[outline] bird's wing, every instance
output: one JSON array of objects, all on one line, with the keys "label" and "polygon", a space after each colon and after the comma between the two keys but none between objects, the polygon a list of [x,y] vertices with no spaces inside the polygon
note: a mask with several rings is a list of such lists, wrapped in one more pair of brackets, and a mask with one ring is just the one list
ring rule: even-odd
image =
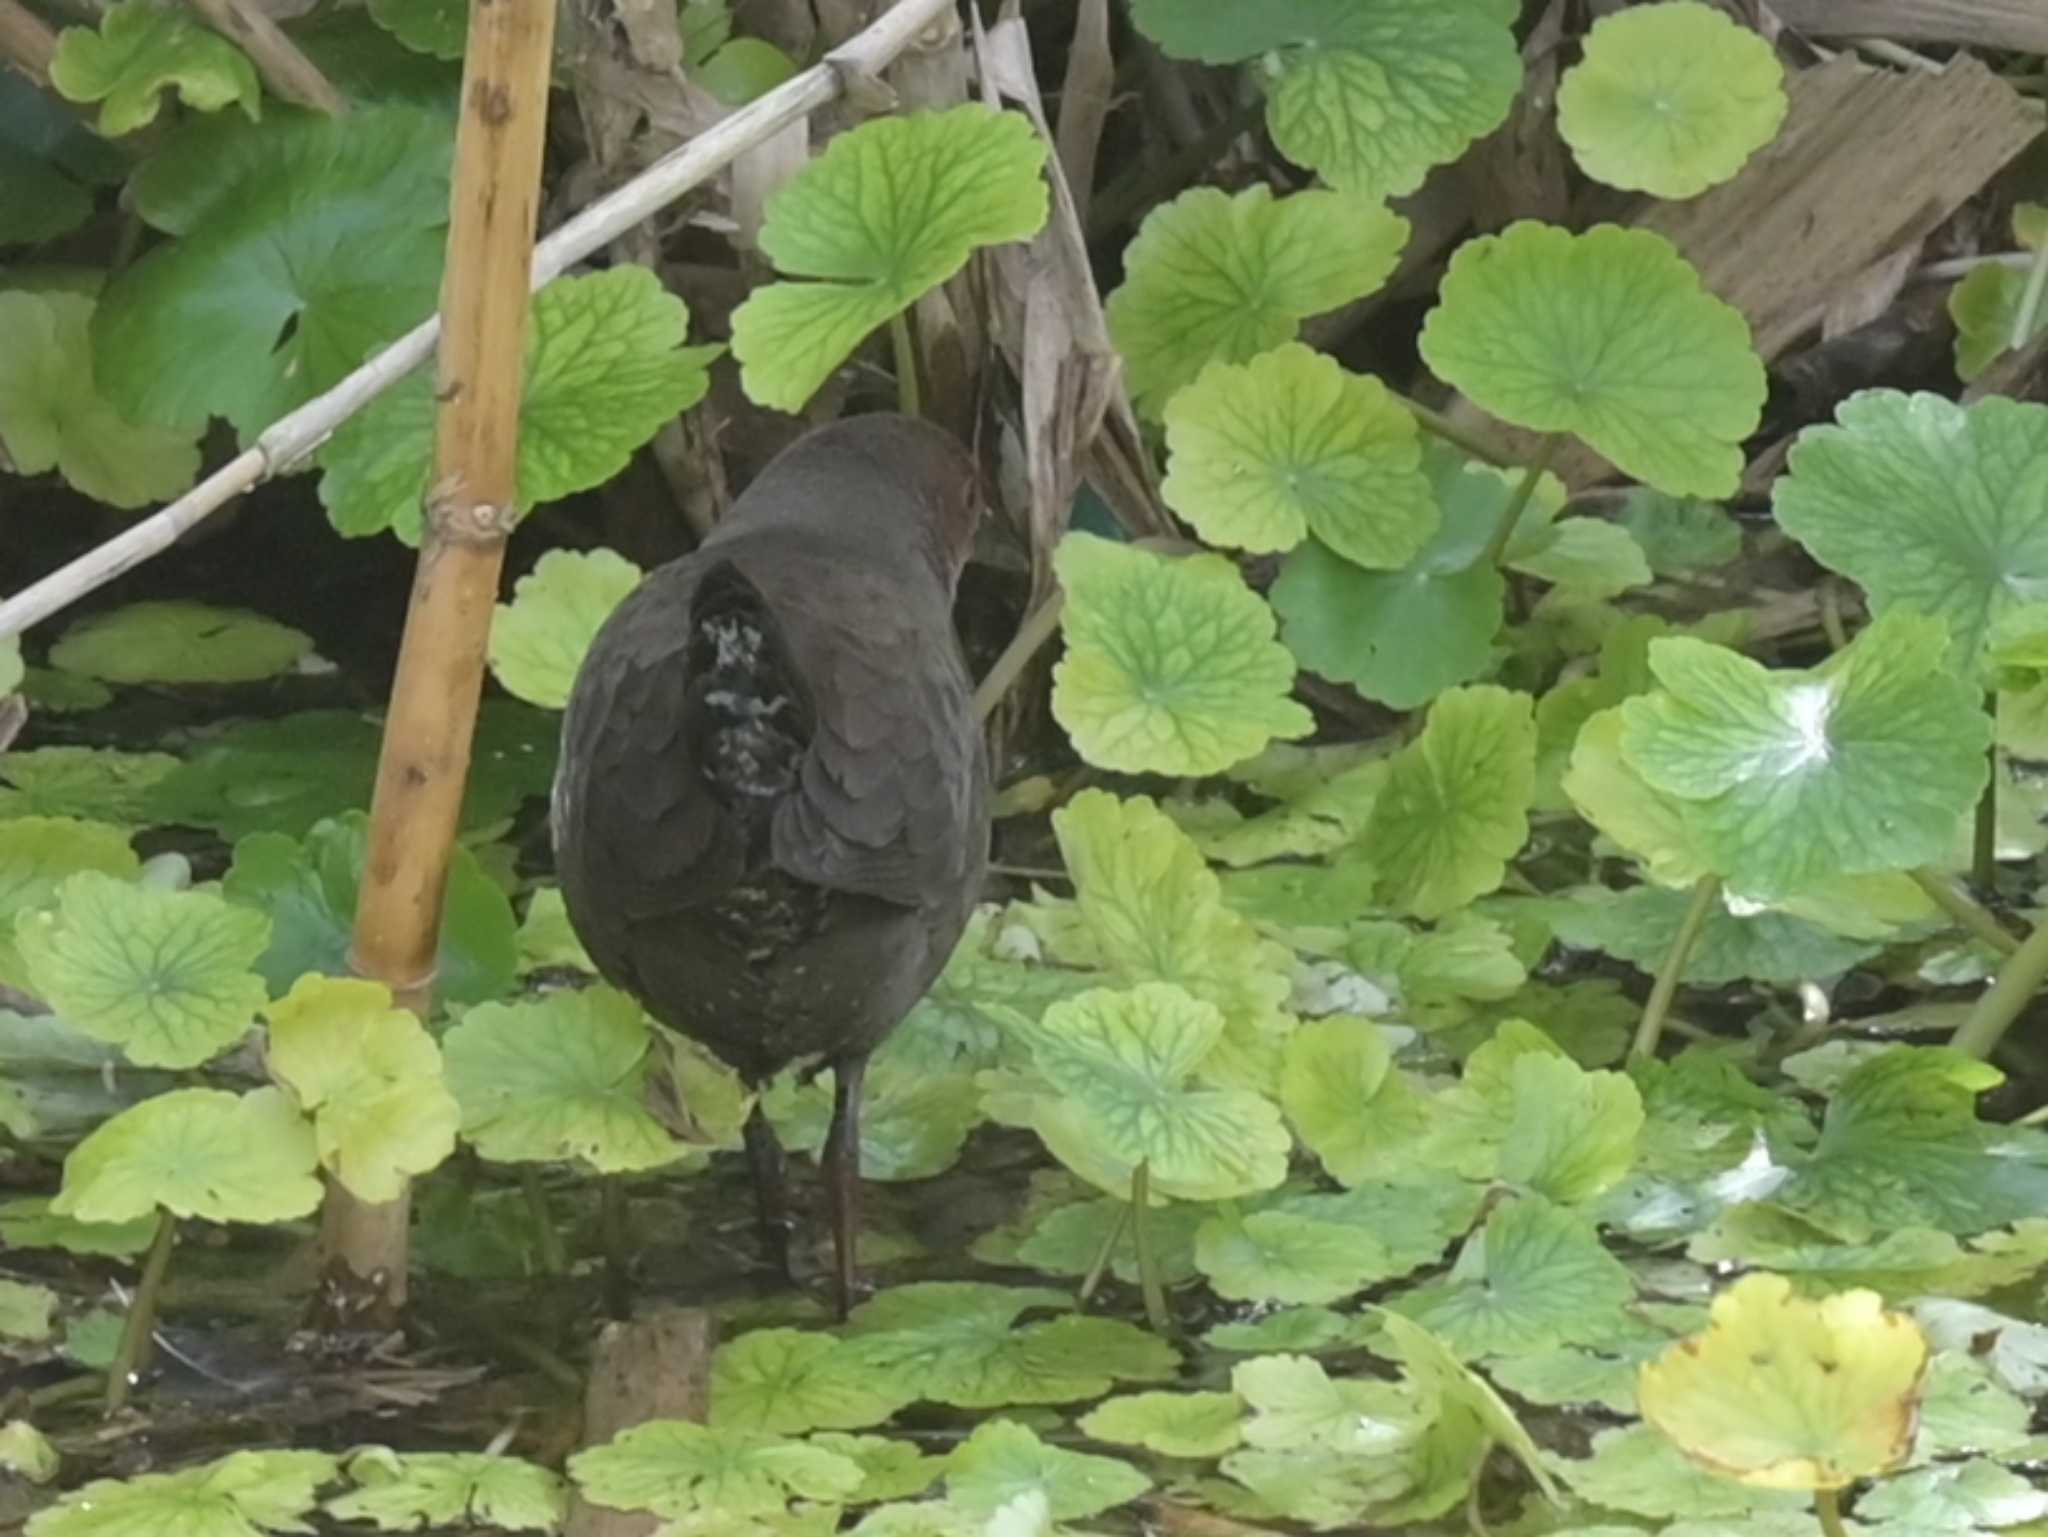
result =
[{"label": "bird's wing", "polygon": [[967,680],[940,588],[912,591],[901,575],[841,562],[785,562],[767,582],[792,653],[808,681],[815,725],[796,788],[775,809],[772,843],[773,862],[793,876],[833,889],[856,892],[911,908],[926,907],[985,854],[973,846],[985,813],[985,761]]},{"label": "bird's wing", "polygon": [[566,714],[554,813],[557,856],[565,881],[603,890],[606,905],[630,918],[670,909],[681,891],[716,889],[736,875],[744,850],[730,836],[732,818],[706,793],[689,733],[690,633],[682,621],[707,563],[693,557],[660,569],[628,597],[602,628],[579,674]]}]

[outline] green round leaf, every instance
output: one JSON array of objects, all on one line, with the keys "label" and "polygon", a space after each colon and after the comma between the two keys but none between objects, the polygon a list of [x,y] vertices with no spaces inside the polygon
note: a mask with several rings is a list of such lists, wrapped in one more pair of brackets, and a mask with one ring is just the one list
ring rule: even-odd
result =
[{"label": "green round leaf", "polygon": [[1380,866],[1382,898],[1402,911],[1427,919],[1440,917],[1499,887],[1509,861],[1527,839],[1527,813],[1534,791],[1535,731],[1531,698],[1490,684],[1450,690],[1435,701],[1421,735],[1395,755],[1363,837]]},{"label": "green round leaf", "polygon": [[1202,1458],[1219,1456],[1240,1444],[1243,1407],[1234,1392],[1150,1392],[1108,1398],[1079,1421],[1082,1433],[1098,1441],[1141,1446],[1171,1457]]},{"label": "green round leaf", "polygon": [[1490,1354],[1511,1355],[1596,1338],[1634,1295],[1635,1284],[1627,1268],[1605,1250],[1589,1221],[1533,1195],[1496,1207],[1481,1233],[1468,1240],[1447,1278],[1397,1295],[1389,1306],[1432,1331],[1463,1359]]},{"label": "green round leaf", "polygon": [[1290,550],[1310,531],[1335,552],[1364,567],[1398,567],[1416,555],[1437,528],[1438,518],[1413,417],[1378,380],[1342,370],[1332,359],[1290,342],[1240,367],[1214,362],[1165,408],[1170,470],[1161,489],[1164,500],[1209,542],[1259,552]]},{"label": "green round leaf", "polygon": [[1662,688],[1623,703],[1622,756],[1652,787],[1684,802],[1684,827],[1717,871],[1747,896],[1789,895],[1837,875],[1910,868],[1943,858],[1983,788],[1991,726],[1971,685],[1948,671],[1946,632],[1939,621],[1901,611],[1887,614],[1818,669],[1772,671],[1728,649],[1684,637],[1652,641],[1649,662]]},{"label": "green round leaf", "polygon": [[1241,363],[1297,337],[1301,320],[1372,293],[1391,273],[1410,232],[1408,222],[1377,203],[1333,192],[1308,191],[1278,200],[1261,184],[1231,197],[1216,188],[1196,187],[1149,213],[1124,253],[1125,282],[1106,299],[1107,321],[1137,407],[1156,418],[1176,391],[1195,380],[1210,362]]},{"label": "green round leaf", "polygon": [[[596,274],[558,278],[534,297],[524,357],[525,382],[520,408],[517,503],[520,512],[611,480],[657,430],[700,400],[708,387],[708,363],[721,349],[686,346],[688,308],[646,267],[626,264]],[[432,454],[435,413],[432,365],[425,365],[337,431],[321,451],[320,496],[337,531],[359,537],[389,529],[409,545],[420,541]]]},{"label": "green round leaf", "polygon": [[1125,1461],[1048,1446],[1026,1425],[998,1418],[985,1421],[951,1453],[945,1478],[949,1500],[974,1517],[989,1518],[1020,1495],[1042,1493],[1051,1517],[1069,1521],[1097,1514],[1137,1498],[1152,1487],[1149,1478]]},{"label": "green round leaf", "polygon": [[1505,584],[1498,567],[1480,559],[1510,494],[1502,480],[1432,442],[1424,445],[1422,465],[1441,513],[1435,533],[1413,558],[1395,572],[1369,571],[1344,558],[1312,536],[1289,554],[1268,596],[1282,623],[1282,639],[1302,666],[1398,710],[1421,707],[1444,690],[1482,674],[1493,661],[1493,644],[1502,621]]},{"label": "green round leaf", "polygon": [[102,103],[97,126],[103,137],[116,137],[152,123],[158,115],[161,91],[175,87],[185,105],[206,113],[238,103],[252,122],[261,115],[262,94],[255,68],[242,50],[183,10],[159,5],[150,0],[126,0],[107,11],[98,29],[66,27],[49,66],[50,80],[70,101]]},{"label": "green round leaf", "polygon": [[210,415],[225,416],[246,440],[352,371],[367,355],[432,313],[437,302],[448,205],[451,116],[388,105],[355,112],[345,119],[280,110],[258,130],[220,116],[184,125],[143,164],[130,185],[138,211],[152,225],[177,238],[156,245],[111,281],[92,320],[98,386],[131,422],[197,424]]},{"label": "green round leaf", "polygon": [[95,387],[89,325],[96,301],[76,294],[0,292],[0,330],[9,344],[0,354],[0,440],[18,473],[34,476],[54,468],[70,486],[87,496],[125,510],[180,494],[194,482],[200,461],[196,430],[132,425]]},{"label": "green round leaf", "polygon": [[1787,111],[1782,68],[1771,45],[1753,31],[1698,0],[1667,0],[1605,15],[1586,34],[1581,62],[1565,73],[1557,92],[1558,130],[1586,174],[1609,185],[1671,199],[1690,198],[1734,176],[1753,152],[1772,141]]},{"label": "green round leaf", "polygon": [[710,1423],[719,1428],[789,1433],[821,1428],[859,1428],[882,1423],[911,1400],[912,1395],[868,1373],[865,1364],[839,1340],[820,1333],[787,1328],[751,1331],[720,1346],[713,1360],[710,1387]]},{"label": "green round leaf", "polygon": [[209,684],[257,681],[289,671],[313,646],[305,633],[251,612],[182,601],[141,602],[81,620],[70,626],[49,653],[53,667],[114,683]]},{"label": "green round leaf", "polygon": [[607,987],[577,992],[554,992],[531,1002],[482,1004],[468,1011],[443,1039],[446,1080],[462,1109],[462,1131],[484,1157],[502,1162],[544,1162],[578,1158],[607,1174],[671,1165],[687,1152],[649,1111],[644,1101],[652,1030],[633,1000]]},{"label": "green round leaf", "polygon": [[[1100,1397],[1118,1380],[1160,1381],[1174,1377],[1180,1361],[1172,1347],[1141,1329],[1117,1320],[1072,1314],[1070,1294],[1043,1288],[1018,1288],[975,1283],[930,1282],[892,1288],[854,1310],[847,1341],[872,1374],[922,1398],[966,1408],[1065,1402]],[[1047,1322],[1017,1323],[1022,1312],[1055,1309],[1066,1315]]]},{"label": "green round leaf", "polygon": [[1214,555],[1172,559],[1076,531],[1061,539],[1053,561],[1068,602],[1061,618],[1068,650],[1054,672],[1053,711],[1083,757],[1103,768],[1188,775],[1214,773],[1262,750],[1272,739],[1307,735],[1315,723],[1307,710],[1289,697],[1294,677],[1293,661],[1273,637],[1274,616],[1228,561]]},{"label": "green round leaf", "polygon": [[678,1518],[699,1510],[730,1516],[779,1516],[791,1498],[837,1501],[859,1489],[865,1477],[858,1463],[835,1452],[762,1432],[710,1427],[674,1420],[652,1420],[622,1431],[610,1441],[571,1456],[567,1469],[586,1497],[600,1505]]},{"label": "green round leaf", "polygon": [[1290,0],[1284,4],[1191,4],[1184,0],[1137,0],[1132,12],[1138,26],[1172,56],[1223,64],[1265,56],[1276,78],[1270,89],[1268,125],[1281,152],[1341,189],[1371,197],[1395,196],[1416,190],[1430,167],[1451,161],[1504,120],[1521,80],[1520,63],[1511,27],[1517,12],[1501,0]]},{"label": "green round leaf", "polygon": [[64,881],[54,909],[25,914],[16,922],[16,940],[34,990],[80,1032],[117,1045],[138,1066],[195,1067],[239,1040],[268,996],[262,979],[250,969],[268,941],[269,921],[206,892],[163,890],[87,870]]},{"label": "green round leaf", "polygon": [[836,137],[824,152],[770,198],[759,239],[761,251],[787,276],[830,280],[822,283],[774,283],[757,288],[732,315],[732,345],[747,395],[760,404],[797,412],[871,331],[956,274],[980,246],[1031,238],[1044,225],[1048,207],[1044,142],[1026,117],[969,103],[952,109],[876,118]]},{"label": "green round leaf", "polygon": [[219,1090],[191,1088],[160,1094],[118,1114],[84,1139],[66,1158],[63,1187],[50,1210],[88,1222],[121,1223],[148,1215],[160,1208],[176,1216],[223,1222],[271,1223],[304,1216],[319,1206],[322,1195],[313,1130],[280,1089],[264,1088],[239,1096]]},{"label": "green round leaf", "polygon": [[1304,1024],[1289,1040],[1280,1083],[1281,1104],[1299,1136],[1339,1183],[1355,1184],[1369,1172],[1379,1144],[1371,1135],[1371,1103],[1391,1070],[1392,1055],[1379,1026],[1368,1020],[1338,1014]]},{"label": "green round leaf", "polygon": [[534,705],[557,710],[564,708],[577,669],[599,626],[643,577],[640,568],[610,549],[584,551],[552,550],[542,555],[532,572],[517,581],[513,602],[496,607],[489,643],[489,662],[493,673],[506,690]]},{"label": "green round leaf", "polygon": [[1292,1305],[1329,1303],[1362,1290],[1368,1281],[1389,1271],[1386,1248],[1369,1228],[1322,1221],[1291,1211],[1238,1212],[1227,1209],[1206,1220],[1196,1237],[1196,1261],[1218,1295],[1229,1299],[1266,1301]]},{"label": "green round leaf", "polygon": [[1419,340],[1423,357],[1434,372],[1488,411],[1530,430],[1573,432],[1624,471],[1670,494],[1721,497],[1736,491],[1743,463],[1740,444],[1760,423],[1765,377],[1742,314],[1705,291],[1695,270],[1659,234],[1600,225],[1582,235],[1524,220],[1458,248]]},{"label": "green round leaf", "polygon": [[1837,409],[1837,425],[1811,428],[1802,434],[1774,491],[1778,524],[1822,562],[1863,586],[1877,615],[1899,606],[1942,618],[1949,630],[1949,666],[1973,670],[1979,666],[1989,631],[2008,611],[2048,597],[2048,406],[1990,396],[1966,408],[1934,395],[1877,390],[1855,393]]}]

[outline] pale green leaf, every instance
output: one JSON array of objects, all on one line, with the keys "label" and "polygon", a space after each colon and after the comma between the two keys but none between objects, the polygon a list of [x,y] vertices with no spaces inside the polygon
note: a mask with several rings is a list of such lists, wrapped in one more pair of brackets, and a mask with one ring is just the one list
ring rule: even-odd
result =
[{"label": "pale green leaf", "polygon": [[1383,900],[1421,918],[1437,918],[1498,887],[1527,836],[1527,810],[1533,797],[1535,741],[1533,701],[1527,696],[1486,684],[1447,691],[1433,704],[1422,733],[1392,758],[1387,783],[1375,804],[1364,838],[1381,868]]},{"label": "pale green leaf", "polygon": [[953,1503],[973,1516],[990,1517],[1019,1496],[1034,1492],[1042,1494],[1053,1519],[1070,1520],[1094,1515],[1137,1498],[1151,1487],[1150,1479],[1123,1460],[1047,1446],[1028,1426],[997,1418],[983,1422],[949,1457],[946,1475],[947,1495]]},{"label": "pale green leaf", "polygon": [[1149,1392],[1108,1398],[1079,1421],[1079,1429],[1094,1440],[1141,1446],[1170,1457],[1201,1458],[1220,1456],[1240,1444],[1243,1406],[1233,1392]]},{"label": "pale green leaf", "polygon": [[781,1515],[791,1497],[832,1502],[856,1492],[864,1478],[858,1463],[823,1448],[758,1431],[709,1427],[677,1420],[652,1420],[630,1427],[603,1444],[584,1449],[569,1458],[568,1472],[587,1498],[599,1505],[675,1517],[702,1510],[743,1517]]},{"label": "pale green leaf", "polygon": [[1879,617],[1898,607],[1938,616],[1948,628],[1948,666],[1973,671],[1979,666],[1991,629],[2008,612],[2048,596],[2048,406],[1992,396],[1965,407],[1934,395],[1870,389],[1853,395],[1836,409],[1836,425],[1811,427],[1802,433],[1773,492],[1776,522],[1820,561],[1862,585]]},{"label": "pale green leaf", "polygon": [[1149,982],[1124,990],[1100,989],[1051,1005],[1028,1034],[1034,1064],[1047,1088],[1029,1092],[1028,1123],[1063,1164],[1110,1194],[1128,1193],[1137,1165],[1146,1164],[1154,1192],[1191,1201],[1222,1199],[1272,1187],[1284,1177],[1290,1141],[1274,1105],[1242,1089],[1190,1088],[1188,1080],[1222,1036],[1224,1018],[1217,1009],[1170,983]]},{"label": "pale green leaf", "polygon": [[1125,771],[1192,775],[1216,772],[1258,752],[1276,737],[1300,737],[1313,729],[1313,716],[1290,697],[1295,671],[1292,659],[1275,638],[1275,618],[1232,564],[1218,556],[1166,557],[1083,533],[1068,533],[1055,552],[1054,565],[1068,600],[1061,619],[1068,651],[1054,670],[1053,711],[1083,757],[1099,766]]},{"label": "pale green leaf", "polygon": [[1437,528],[1438,511],[1422,466],[1418,430],[1411,414],[1377,379],[1345,371],[1331,358],[1289,342],[1244,364],[1211,363],[1193,384],[1176,394],[1165,410],[1169,464],[1161,496],[1210,543],[1264,553],[1289,550],[1311,532],[1345,559],[1370,568],[1399,567],[1416,555]]},{"label": "pale green leaf", "polygon": [[[8,337],[8,347],[0,353],[0,440],[16,473],[36,476],[54,468],[73,489],[116,508],[131,509],[178,495],[192,484],[200,464],[196,429],[134,425],[95,386],[89,325],[95,301],[87,296],[63,293],[0,292],[0,333]],[[131,0],[113,14],[158,9],[148,0]]]},{"label": "pale green leaf", "polygon": [[[524,353],[524,383],[519,414],[516,514],[609,481],[656,431],[701,399],[709,385],[708,364],[719,349],[686,346],[688,307],[647,268],[626,263],[594,274],[559,278],[534,296]],[[436,409],[433,368],[425,364],[343,427],[320,450],[320,498],[338,532],[355,537],[390,530],[409,545],[420,542],[433,447]]]},{"label": "pale green leaf", "polygon": [[152,123],[158,115],[161,92],[175,87],[183,104],[205,113],[238,103],[251,121],[261,116],[262,91],[253,64],[234,44],[181,9],[160,6],[149,0],[126,0],[105,12],[98,30],[69,26],[59,37],[57,50],[48,67],[52,83],[71,101],[102,103],[96,128],[104,137],[117,137]]},{"label": "pale green leaf", "polygon": [[1782,67],[1769,41],[1700,0],[1667,0],[1605,15],[1586,33],[1581,61],[1565,73],[1557,89],[1557,127],[1585,174],[1610,185],[1669,199],[1687,199],[1733,177],[1753,152],[1772,141],[1788,109]]},{"label": "pale green leaf", "polygon": [[588,551],[551,550],[542,555],[531,573],[518,579],[512,603],[497,605],[489,641],[489,661],[493,674],[508,692],[550,710],[564,708],[578,667],[603,621],[641,579],[641,569],[609,549]]},{"label": "pale green leaf", "polygon": [[886,1379],[872,1376],[855,1353],[842,1342],[824,1334],[787,1328],[751,1331],[720,1346],[713,1359],[710,1386],[710,1423],[719,1428],[789,1433],[819,1428],[848,1429],[880,1424],[911,1399]]},{"label": "pale green leaf", "polygon": [[140,1474],[123,1479],[98,1479],[69,1492],[30,1519],[26,1531],[37,1537],[256,1537],[265,1532],[308,1532],[319,1486],[336,1478],[338,1458],[322,1451],[238,1451],[218,1460],[175,1472]]},{"label": "pale green leaf", "polygon": [[1106,300],[1107,317],[1135,402],[1155,418],[1178,389],[1193,382],[1210,362],[1241,363],[1297,337],[1302,320],[1369,294],[1388,277],[1409,234],[1409,223],[1373,201],[1334,192],[1307,191],[1276,200],[1262,183],[1232,197],[1217,188],[1195,187],[1149,213],[1123,254],[1126,279]]},{"label": "pale green leaf", "polygon": [[555,992],[528,1002],[477,1005],[443,1037],[446,1081],[462,1110],[462,1134],[487,1158],[507,1162],[545,1162],[576,1158],[607,1174],[664,1167],[688,1152],[651,1113],[645,1101],[652,1029],[633,1000],[605,986],[577,992]]},{"label": "pale green leaf", "polygon": [[136,1220],[157,1210],[217,1222],[269,1223],[304,1216],[319,1206],[324,1190],[316,1177],[317,1153],[312,1128],[278,1088],[262,1088],[240,1096],[214,1089],[189,1088],[158,1095],[114,1116],[78,1144],[66,1158],[63,1188],[51,1204],[51,1211],[87,1222],[114,1223]]},{"label": "pale green leaf", "polygon": [[1030,238],[1045,223],[1049,196],[1041,173],[1047,147],[1026,117],[973,103],[951,109],[877,118],[841,134],[770,199],[759,237],[760,250],[787,276],[828,281],[758,286],[732,316],[733,347],[746,393],[758,403],[791,412],[799,410],[870,332],[960,270],[977,247]]},{"label": "pale green leaf", "polygon": [[1512,30],[1513,13],[1497,0],[1292,0],[1280,5],[1205,5],[1176,0],[1139,0],[1133,8],[1137,25],[1173,56],[1220,64],[1264,56],[1276,77],[1270,89],[1268,125],[1281,152],[1343,189],[1373,197],[1414,191],[1432,166],[1455,160],[1471,142],[1499,126],[1513,101],[1521,76]]},{"label": "pale green leaf", "polygon": [[355,1449],[348,1459],[347,1474],[358,1487],[323,1504],[328,1515],[343,1521],[365,1521],[384,1531],[474,1525],[509,1530],[555,1531],[568,1514],[568,1489],[559,1475],[520,1458],[492,1454],[415,1452],[400,1454],[380,1445]]},{"label": "pale green leaf", "polygon": [[312,1117],[321,1162],[359,1199],[372,1203],[395,1201],[405,1191],[407,1178],[434,1168],[453,1152],[461,1112],[444,1083],[440,1048],[413,1014],[394,1007],[387,987],[377,982],[306,975],[268,1013],[268,1065]]}]

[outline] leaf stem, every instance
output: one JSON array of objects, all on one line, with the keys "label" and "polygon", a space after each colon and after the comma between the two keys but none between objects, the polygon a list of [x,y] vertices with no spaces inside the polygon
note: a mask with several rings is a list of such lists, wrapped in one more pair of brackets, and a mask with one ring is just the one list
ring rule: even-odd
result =
[{"label": "leaf stem", "polygon": [[2000,923],[1992,912],[1972,897],[1944,872],[1923,866],[1909,871],[1909,876],[1938,907],[1969,935],[2008,956],[2018,952],[2021,941]]},{"label": "leaf stem", "polygon": [[158,1208],[157,1227],[137,1289],[131,1299],[119,1344],[108,1370],[105,1395],[106,1412],[111,1415],[124,1407],[136,1378],[149,1365],[159,1298],[175,1240],[177,1220],[167,1209]]},{"label": "leaf stem", "polygon": [[2048,296],[2048,240],[2035,250],[2021,299],[2015,313],[2012,331],[2008,343],[2010,350],[2018,351],[2030,341],[2041,312],[2044,296]]},{"label": "leaf stem", "polygon": [[1543,440],[1505,506],[1495,530],[1480,558],[1479,565],[1499,566],[1523,512],[1528,505],[1542,476],[1556,456],[1565,439],[1565,433],[1549,433]]},{"label": "leaf stem", "polygon": [[912,340],[907,311],[899,311],[888,321],[897,381],[899,408],[903,414],[914,417],[921,416],[921,401],[915,348]]},{"label": "leaf stem", "polygon": [[1127,1207],[1120,1211],[1105,1237],[1077,1293],[1077,1306],[1084,1307],[1091,1301],[1109,1267],[1116,1246],[1130,1220],[1130,1209]]},{"label": "leaf stem", "polygon": [[554,1278],[567,1273],[567,1259],[559,1230],[555,1226],[537,1168],[529,1163],[520,1167],[521,1186],[535,1225],[541,1265],[544,1274]]},{"label": "leaf stem", "polygon": [[1131,1208],[1135,1246],[1146,1315],[1154,1332],[1162,1336],[1169,1335],[1173,1324],[1166,1304],[1158,1257],[1153,1246],[1149,1220],[1149,1160],[1141,1160],[1133,1171]]},{"label": "leaf stem", "polygon": [[972,702],[978,719],[986,720],[1037,653],[1058,629],[1064,602],[1064,593],[1056,587],[1038,607],[1026,616],[1019,629],[976,688]]},{"label": "leaf stem", "polygon": [[2048,922],[2035,927],[2000,968],[1991,987],[1979,996],[1967,1017],[1951,1039],[1950,1046],[1975,1058],[1988,1058],[2004,1034],[2048,977]]},{"label": "leaf stem", "polygon": [[1840,586],[1832,577],[1821,582],[1818,593],[1818,610],[1820,622],[1831,651],[1840,651],[1848,645],[1848,636],[1843,616]]},{"label": "leaf stem", "polygon": [[1631,1058],[1654,1058],[1663,1028],[1691,952],[1721,893],[1720,877],[1712,874],[1701,877],[1694,887],[1689,904],[1653,984],[1631,1050]]},{"label": "leaf stem", "polygon": [[1986,785],[1977,807],[1973,832],[1972,877],[1981,890],[1993,892],[1996,879],[1997,792],[1999,761],[1996,736],[1998,697],[1996,691],[1986,691],[1985,706],[1993,724],[1992,743],[1987,749],[1989,769]]},{"label": "leaf stem", "polygon": [[1824,1537],[1847,1537],[1840,1510],[1838,1491],[1832,1488],[1817,1488],[1814,1492],[1815,1511]]},{"label": "leaf stem", "polygon": [[605,1266],[604,1288],[607,1311],[612,1318],[622,1320],[631,1315],[629,1273],[626,1238],[627,1199],[623,1174],[607,1174],[600,1177],[600,1227]]},{"label": "leaf stem", "polygon": [[1423,429],[1486,463],[1503,468],[1511,466],[1514,460],[1499,447],[1484,437],[1457,424],[1444,414],[1396,392],[1390,392],[1411,414]]}]

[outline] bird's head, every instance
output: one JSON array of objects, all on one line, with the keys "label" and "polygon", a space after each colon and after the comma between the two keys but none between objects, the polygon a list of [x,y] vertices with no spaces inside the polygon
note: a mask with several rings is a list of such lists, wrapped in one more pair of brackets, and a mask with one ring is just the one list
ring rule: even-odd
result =
[{"label": "bird's head", "polygon": [[800,519],[828,526],[834,535],[884,547],[901,542],[930,563],[950,594],[971,554],[983,502],[981,473],[970,451],[948,431],[930,422],[891,412],[848,417],[807,433],[768,465],[743,499],[794,511]]}]

